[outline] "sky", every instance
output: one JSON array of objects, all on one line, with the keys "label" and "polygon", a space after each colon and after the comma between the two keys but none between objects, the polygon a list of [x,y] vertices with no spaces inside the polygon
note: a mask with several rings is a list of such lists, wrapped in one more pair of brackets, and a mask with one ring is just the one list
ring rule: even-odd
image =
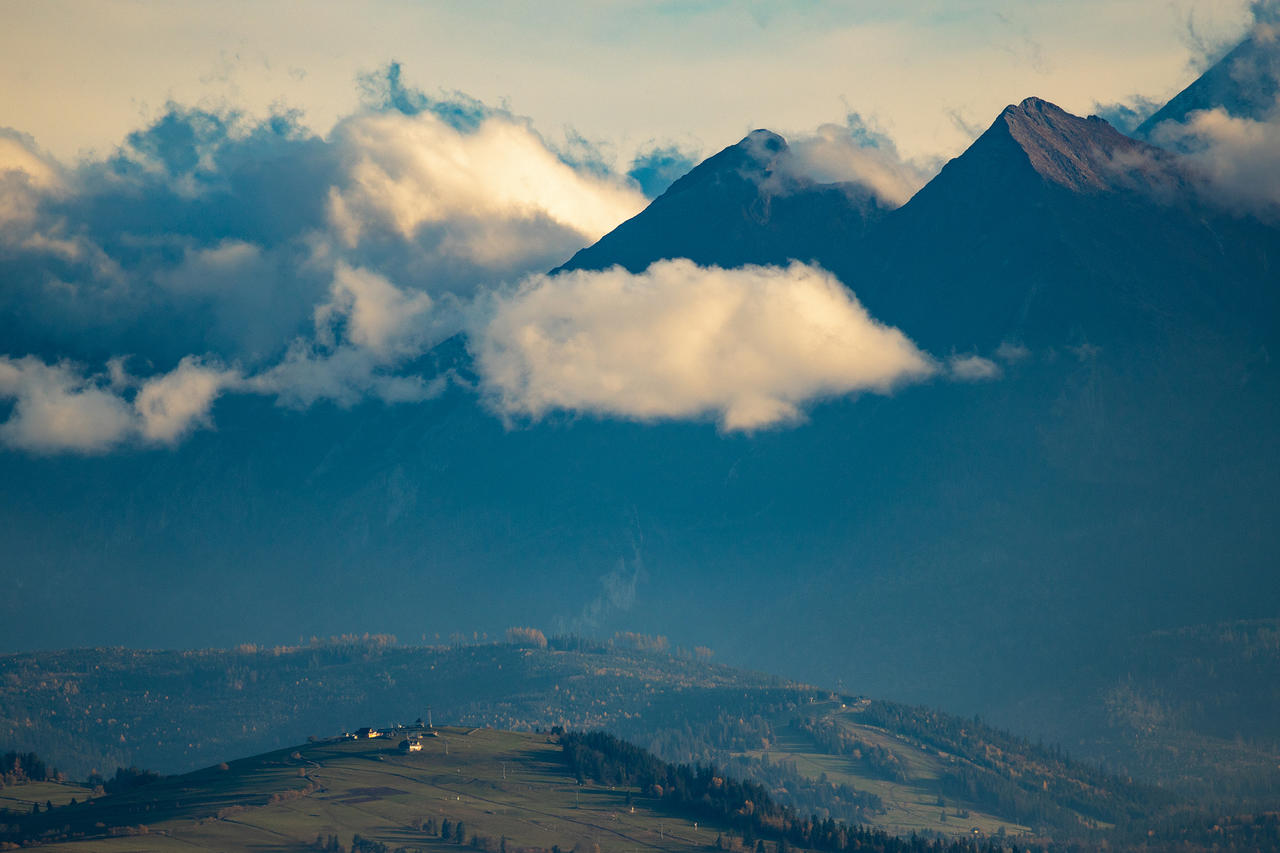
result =
[{"label": "sky", "polygon": [[953,156],[1005,105],[1035,94],[1077,113],[1137,95],[1163,102],[1193,79],[1207,51],[1241,36],[1248,16],[1247,0],[895,0],[748,2],[675,0],[534,4],[488,0],[466,3],[382,2],[77,2],[73,0],[9,0],[0,37],[0,124],[30,134],[43,149],[63,160],[112,149],[128,132],[160,115],[168,101],[263,116],[280,107],[301,110],[305,125],[323,136],[358,104],[357,77],[398,60],[411,83],[429,93],[457,91],[528,117],[550,139],[579,134],[624,158],[656,140],[707,154],[762,126],[786,133],[809,131],[853,111],[876,121],[909,157]]}]

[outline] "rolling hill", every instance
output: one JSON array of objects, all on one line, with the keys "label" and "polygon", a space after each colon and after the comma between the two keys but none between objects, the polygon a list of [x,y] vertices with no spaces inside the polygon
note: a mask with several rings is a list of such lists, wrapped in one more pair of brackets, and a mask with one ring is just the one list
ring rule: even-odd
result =
[{"label": "rolling hill", "polygon": [[81,802],[63,802],[30,814],[0,813],[0,836],[10,841],[39,841],[47,850],[347,850],[375,853],[456,849],[507,850],[662,850],[751,849],[754,839],[789,840],[797,848],[909,851],[977,849],[972,826],[953,833],[959,841],[943,845],[809,819],[774,805],[765,789],[666,765],[626,744],[603,736],[517,733],[465,727],[419,726],[361,737],[348,736],[324,739],[145,783],[109,795],[83,790]]},{"label": "rolling hill", "polygon": [[[1180,828],[1203,807],[1230,814],[1246,803],[1265,811],[1275,806],[1276,773],[1268,771],[1264,746],[1220,740],[1191,728],[1163,731],[1164,745],[1175,753],[1144,752],[1139,776],[1114,763],[1106,770],[986,725],[928,709],[857,697],[710,663],[703,654],[665,650],[658,639],[629,635],[608,643],[554,637],[547,649],[512,643],[417,648],[394,645],[385,638],[353,638],[289,648],[151,652],[100,650],[7,656],[0,661],[5,689],[0,690],[0,739],[35,751],[75,779],[132,765],[174,773],[363,725],[391,726],[417,718],[511,729],[602,729],[641,745],[668,762],[699,764],[763,785],[782,805],[895,834],[936,833],[957,837],[977,826],[982,833],[1074,837],[1104,831],[1131,833],[1156,820],[1180,815]],[[1080,714],[1106,714],[1103,695],[1075,697]],[[1154,672],[1139,684],[1148,692],[1167,682]],[[1198,762],[1199,779],[1186,775],[1188,761]],[[1105,747],[1118,755],[1126,740]]]}]

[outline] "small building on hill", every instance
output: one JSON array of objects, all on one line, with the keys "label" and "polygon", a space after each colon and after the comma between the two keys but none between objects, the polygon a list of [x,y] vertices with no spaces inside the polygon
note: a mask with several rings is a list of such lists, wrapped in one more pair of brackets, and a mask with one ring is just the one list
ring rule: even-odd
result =
[{"label": "small building on hill", "polygon": [[358,738],[367,739],[377,738],[381,736],[381,732],[376,729],[369,727],[364,727],[357,730],[356,735]]},{"label": "small building on hill", "polygon": [[415,738],[409,738],[401,741],[399,745],[400,752],[407,753],[420,752],[423,747],[421,741]]}]

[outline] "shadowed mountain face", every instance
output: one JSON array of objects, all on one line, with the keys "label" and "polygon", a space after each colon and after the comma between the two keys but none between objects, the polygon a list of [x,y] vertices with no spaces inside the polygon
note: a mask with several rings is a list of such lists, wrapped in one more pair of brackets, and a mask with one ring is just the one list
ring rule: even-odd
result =
[{"label": "shadowed mountain face", "polygon": [[1274,335],[1277,299],[1274,271],[1280,259],[1280,230],[1204,203],[1175,156],[1120,134],[1100,118],[1081,119],[1034,97],[1005,110],[987,132],[902,208],[883,220],[854,255],[840,254],[827,260],[880,319],[898,325],[929,348],[990,351],[1006,340],[1032,347],[1103,346],[1149,350],[1152,346],[1201,349],[1209,336],[1244,358]]},{"label": "shadowed mountain face", "polygon": [[1280,38],[1275,27],[1263,24],[1195,81],[1142,123],[1135,131],[1136,136],[1147,139],[1160,123],[1168,121],[1183,122],[1192,112],[1222,107],[1233,116],[1258,120],[1274,112],[1280,91]]},{"label": "shadowed mountain face", "polygon": [[1273,226],[1218,211],[1188,189],[1175,159],[1034,98],[1006,110],[980,139],[905,206],[892,211],[855,186],[806,184],[778,167],[786,143],[759,132],[697,167],[642,213],[570,261],[569,268],[642,267],[659,258],[684,256],[720,266],[811,258],[839,275],[877,319],[896,326],[939,359],[974,353],[993,360],[1000,377],[978,385],[946,381],[884,397],[826,401],[800,427],[748,436],[720,436],[709,423],[638,424],[565,415],[509,431],[460,387],[423,405],[282,412],[254,399],[219,403],[219,432],[200,432],[176,450],[87,459],[0,456],[0,478],[17,485],[0,493],[0,543],[12,566],[0,604],[0,643],[8,649],[110,643],[156,646],[288,642],[307,635],[387,630],[406,639],[523,624],[590,633],[633,628],[719,649],[722,659],[862,692],[984,714],[1051,735],[1079,722],[1068,703],[1046,700],[1029,712],[1028,696],[1068,697],[1078,686],[1112,683],[1118,650],[1135,634],[1230,618],[1273,617],[1280,609],[1273,556],[1280,551],[1280,395],[1272,362],[1280,245]]},{"label": "shadowed mountain face", "polygon": [[780,264],[792,259],[808,261],[863,235],[867,227],[892,208],[866,188],[854,183],[815,183],[789,168],[787,143],[780,135],[758,129],[736,144],[707,159],[674,184],[639,215],[626,222],[592,246],[581,250],[560,269],[602,269],[616,264],[637,273],[661,258],[685,257],[704,265]]}]

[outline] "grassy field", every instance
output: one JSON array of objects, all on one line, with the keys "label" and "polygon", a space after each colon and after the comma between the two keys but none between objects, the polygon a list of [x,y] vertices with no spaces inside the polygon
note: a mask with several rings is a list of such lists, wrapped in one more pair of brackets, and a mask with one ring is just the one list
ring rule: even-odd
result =
[{"label": "grassy field", "polygon": [[92,789],[72,783],[44,782],[34,782],[0,788],[0,808],[23,813],[29,812],[33,804],[38,804],[42,809],[49,803],[58,806],[65,805],[74,799],[80,803],[92,797]]},{"label": "grassy field", "polygon": [[[793,761],[798,772],[812,779],[822,778],[879,796],[885,806],[882,814],[868,814],[866,822],[893,834],[905,835],[915,832],[935,832],[954,837],[971,836],[973,827],[978,827],[984,835],[995,835],[1002,829],[1011,836],[1029,833],[1030,829],[948,799],[944,807],[938,805],[939,792],[937,781],[943,769],[942,759],[936,754],[878,728],[857,723],[855,715],[837,702],[812,707],[810,713],[827,718],[856,733],[860,740],[889,749],[900,758],[907,778],[903,781],[891,781],[869,773],[848,757],[826,753],[809,735],[793,728],[778,728],[778,735],[768,752],[769,761]],[[744,753],[756,759],[764,755],[763,749]],[[958,811],[968,811],[968,817],[960,817]]]},{"label": "grassy field", "polygon": [[[704,849],[715,842],[718,830],[649,810],[641,797],[629,807],[625,790],[578,784],[566,772],[559,747],[543,735],[442,727],[437,738],[424,738],[423,752],[402,755],[397,748],[398,738],[314,743],[164,780],[130,793],[70,809],[94,810],[93,818],[111,826],[146,827],[145,834],[95,838],[47,845],[42,849],[76,851],[302,850],[318,836],[336,834],[347,847],[355,834],[396,847],[428,851],[458,849],[456,844],[419,829],[427,822],[464,822],[467,835],[487,836],[496,844],[505,836],[510,850],[526,846],[603,851],[678,850]],[[133,812],[144,800],[157,803],[150,812]]]}]

